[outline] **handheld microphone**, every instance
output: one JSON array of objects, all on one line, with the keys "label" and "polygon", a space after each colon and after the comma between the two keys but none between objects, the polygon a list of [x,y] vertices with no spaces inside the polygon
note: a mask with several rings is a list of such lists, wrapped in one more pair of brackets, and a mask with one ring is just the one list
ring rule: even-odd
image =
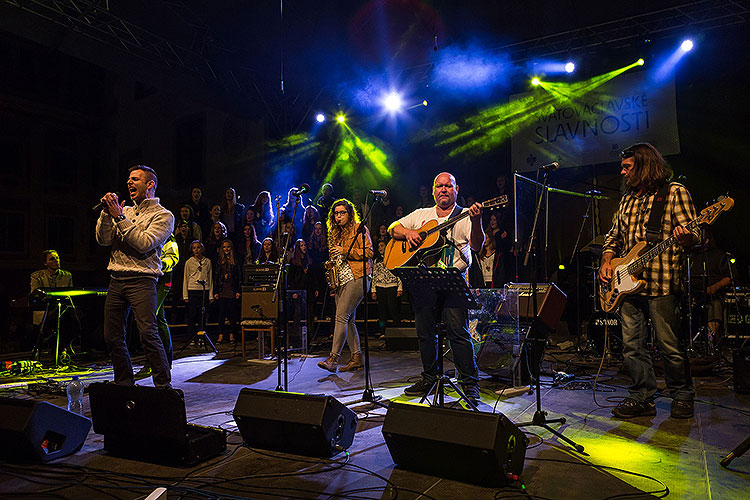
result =
[{"label": "handheld microphone", "polygon": [[293,188],[292,191],[292,195],[297,196],[299,196],[304,193],[308,192],[310,188],[309,184],[306,183],[302,183],[299,188]]},{"label": "handheld microphone", "polygon": [[560,166],[558,162],[553,162],[548,164],[540,166],[540,169],[550,172],[556,170]]},{"label": "handheld microphone", "polygon": [[375,196],[378,197],[385,198],[389,195],[388,194],[386,190],[370,190],[369,192]]},{"label": "handheld microphone", "polygon": [[[106,203],[102,198],[96,205],[92,207],[92,211],[100,211],[106,208],[107,204]],[[119,192],[114,192],[113,194],[119,199]]]}]

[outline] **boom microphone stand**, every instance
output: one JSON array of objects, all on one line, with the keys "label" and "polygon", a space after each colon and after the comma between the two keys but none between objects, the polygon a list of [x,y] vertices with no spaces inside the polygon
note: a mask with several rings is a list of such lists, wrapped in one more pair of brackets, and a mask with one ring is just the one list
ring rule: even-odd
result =
[{"label": "boom microphone stand", "polygon": [[541,385],[540,381],[542,356],[540,355],[537,363],[535,353],[542,352],[547,339],[547,334],[541,335],[540,329],[543,327],[538,315],[535,243],[540,211],[545,192],[548,187],[550,169],[542,168],[543,178],[540,193],[538,197],[532,229],[525,252],[524,266],[528,265],[531,260],[531,293],[533,309],[533,320],[526,339],[526,351],[528,356],[530,339],[536,346],[531,361],[532,376],[536,379],[536,410],[531,421],[517,424],[518,427],[533,426],[542,427],[560,439],[574,447],[579,452],[583,453],[584,447],[576,443],[548,425],[552,423],[565,424],[567,418],[546,419],[547,412],[542,410],[541,401]]},{"label": "boom microphone stand", "polygon": [[[367,210],[358,228],[358,234],[361,234],[363,254],[362,266],[363,272],[363,279],[362,283],[364,306],[364,341],[362,345],[364,354],[364,371],[365,387],[361,399],[348,404],[355,404],[361,402],[368,402],[383,407],[387,406],[379,402],[382,396],[376,395],[371,385],[370,374],[368,332],[368,298],[367,273],[366,266],[367,262],[366,253],[366,224],[372,209],[376,203],[382,202],[381,196],[376,194],[372,205],[367,206]],[[357,237],[355,236],[346,253],[345,260],[347,260],[352,250]]]},{"label": "boom microphone stand", "polygon": [[[287,298],[286,289],[286,256],[292,231],[288,231],[284,240],[283,251],[279,259],[279,270],[277,276],[272,302],[278,301],[278,313],[277,317],[278,321],[277,350],[277,384],[276,391],[288,391],[288,354],[287,350],[288,340],[287,308],[285,303]],[[292,226],[294,224],[297,208],[301,199],[302,190],[297,190],[293,193],[295,197],[295,202],[291,219]],[[278,210],[277,208],[277,229],[279,223]],[[282,367],[282,352],[283,354],[283,370]],[[283,372],[283,387],[282,384],[282,370]]]}]

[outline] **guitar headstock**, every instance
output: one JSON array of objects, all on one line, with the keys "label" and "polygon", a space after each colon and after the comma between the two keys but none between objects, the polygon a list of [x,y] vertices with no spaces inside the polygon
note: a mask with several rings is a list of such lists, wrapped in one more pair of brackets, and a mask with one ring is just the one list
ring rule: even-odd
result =
[{"label": "guitar headstock", "polygon": [[482,203],[483,208],[495,208],[506,205],[508,202],[508,195],[502,195],[497,197],[493,198]]},{"label": "guitar headstock", "polygon": [[726,197],[706,208],[700,211],[699,219],[700,223],[712,224],[715,220],[722,212],[731,210],[734,205],[734,200],[730,197]]}]

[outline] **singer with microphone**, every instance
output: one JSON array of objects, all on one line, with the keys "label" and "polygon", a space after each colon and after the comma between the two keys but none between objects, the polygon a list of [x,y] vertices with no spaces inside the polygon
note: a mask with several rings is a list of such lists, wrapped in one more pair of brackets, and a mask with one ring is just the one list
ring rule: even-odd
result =
[{"label": "singer with microphone", "polygon": [[[280,220],[285,220],[288,222],[292,222],[295,228],[295,234],[301,234],[302,230],[303,215],[306,208],[302,194],[309,192],[310,188],[309,184],[304,183],[297,187],[293,187],[289,189],[286,203],[281,207],[279,216]],[[298,204],[295,214],[295,204],[299,203]]]},{"label": "singer with microphone", "polygon": [[134,385],[132,364],[126,342],[126,321],[129,308],[133,309],[135,319],[148,362],[153,371],[153,382],[155,387],[171,387],[171,374],[164,347],[158,333],[156,314],[157,307],[157,280],[162,274],[161,252],[164,244],[173,230],[174,215],[161,205],[155,194],[158,182],[156,172],[148,166],[137,165],[130,168],[127,183],[128,193],[135,206],[125,206],[116,193],[107,193],[102,199],[104,204],[96,225],[96,238],[99,245],[112,247],[109,263],[110,280],[104,311],[104,339],[113,364],[114,382],[121,385]]}]

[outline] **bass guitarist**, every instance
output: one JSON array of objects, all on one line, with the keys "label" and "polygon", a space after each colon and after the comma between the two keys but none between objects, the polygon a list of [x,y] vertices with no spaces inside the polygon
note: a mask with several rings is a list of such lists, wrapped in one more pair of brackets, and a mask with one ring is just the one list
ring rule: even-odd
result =
[{"label": "bass guitarist", "polygon": [[672,170],[655,147],[648,143],[637,143],[621,152],[621,171],[624,194],[620,202],[613,225],[605,239],[599,278],[605,284],[613,278],[612,258],[625,254],[640,241],[658,242],[673,235],[678,244],[668,248],[645,266],[640,277],[646,284],[636,292],[625,298],[621,306],[623,349],[623,358],[631,380],[628,397],[612,410],[613,415],[620,418],[657,415],[654,401],[657,385],[650,355],[646,348],[646,322],[650,317],[663,362],[665,379],[671,398],[671,418],[692,418],[694,411],[693,403],[694,391],[686,351],[677,338],[680,323],[679,308],[680,274],[683,249],[699,242],[701,229],[696,225],[692,233],[684,227],[697,216],[689,193],[683,185],[671,182]]},{"label": "bass guitarist", "polygon": [[[438,264],[444,267],[455,267],[465,273],[471,263],[471,250],[478,251],[482,248],[484,237],[481,219],[483,205],[477,202],[468,208],[457,207],[458,186],[452,173],[442,172],[433,181],[433,194],[436,206],[418,209],[393,223],[389,229],[391,236],[398,240],[405,240],[411,248],[419,247],[423,239],[418,230],[425,222],[435,219],[440,223],[465,211],[469,213],[468,219],[464,217],[445,232],[445,245],[441,248],[430,250],[437,254]],[[435,325],[442,320],[445,324],[447,337],[450,343],[460,383],[465,394],[475,405],[479,399],[478,373],[468,327],[468,311],[464,308],[451,306],[447,303],[440,309],[437,294],[427,297],[411,298],[415,314],[415,324],[423,368],[422,379],[404,390],[405,394],[422,396],[428,392],[438,377],[438,349]]]}]

